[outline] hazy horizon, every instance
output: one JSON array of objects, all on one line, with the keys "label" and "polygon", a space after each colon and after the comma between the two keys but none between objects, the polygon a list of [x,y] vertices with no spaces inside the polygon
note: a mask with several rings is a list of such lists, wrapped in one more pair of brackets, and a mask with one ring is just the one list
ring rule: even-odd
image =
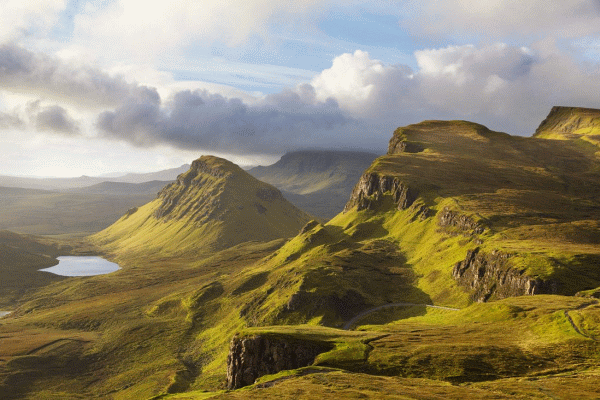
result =
[{"label": "hazy horizon", "polygon": [[385,148],[394,128],[427,119],[463,119],[483,124],[494,130],[530,136],[554,105],[600,108],[600,8],[596,0],[578,0],[568,3],[534,1],[526,2],[492,0],[412,1],[327,1],[296,0],[288,3],[265,0],[233,4],[214,1],[149,4],[133,0],[111,0],[100,4],[68,0],[3,4],[0,28],[0,144],[4,156],[0,162],[0,175],[65,177],[162,170],[177,167],[207,153],[223,157],[242,165],[265,165],[288,151],[309,147],[375,150]]}]

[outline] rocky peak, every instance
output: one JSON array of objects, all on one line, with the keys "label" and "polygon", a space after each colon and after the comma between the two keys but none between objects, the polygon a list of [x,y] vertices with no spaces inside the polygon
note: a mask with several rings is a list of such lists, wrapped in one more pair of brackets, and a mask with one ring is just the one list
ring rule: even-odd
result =
[{"label": "rocky peak", "polygon": [[[238,197],[235,207],[245,207],[240,204],[243,199],[233,193],[244,189],[248,191],[248,199],[256,198],[264,201],[271,202],[277,200],[283,200],[283,196],[278,189],[257,180],[232,162],[218,157],[210,156],[203,156],[197,160],[193,161],[188,171],[179,175],[176,181],[168,185],[159,192],[158,197],[163,203],[157,208],[154,214],[156,218],[186,218],[192,212],[204,219],[211,219],[226,212],[226,207],[232,204],[225,204],[223,197]],[[266,210],[263,205],[257,203],[257,210],[262,213]],[[203,208],[202,213],[197,211]]]}]

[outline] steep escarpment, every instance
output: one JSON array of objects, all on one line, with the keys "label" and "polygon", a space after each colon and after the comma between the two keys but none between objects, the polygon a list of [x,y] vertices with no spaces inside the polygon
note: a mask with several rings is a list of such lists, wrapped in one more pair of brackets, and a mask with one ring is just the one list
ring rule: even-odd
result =
[{"label": "steep escarpment", "polygon": [[[474,300],[481,301],[525,294],[552,293],[571,294],[598,280],[589,272],[595,268],[592,263],[579,260],[593,260],[600,250],[590,238],[598,232],[600,213],[600,165],[592,150],[574,140],[542,140],[538,137],[524,138],[493,131],[481,125],[465,121],[425,121],[420,123],[398,128],[390,140],[388,154],[377,159],[359,180],[344,210],[344,215],[337,217],[330,223],[349,232],[358,226],[369,227],[362,230],[361,239],[380,236],[392,238],[417,274],[425,277],[415,284],[435,300],[450,299],[449,293],[456,293],[452,287],[457,284]],[[564,110],[554,108],[548,119],[557,122]],[[502,262],[489,254],[511,255],[510,262]],[[584,111],[591,119],[599,110],[579,110],[582,122]]]},{"label": "steep escarpment", "polygon": [[492,300],[526,295],[547,294],[557,294],[560,290],[560,283],[555,280],[545,280],[530,277],[521,270],[516,269],[511,263],[511,255],[496,250],[486,254],[478,248],[468,251],[465,259],[455,264],[452,273],[453,277],[463,286],[471,290],[471,295],[474,301],[481,302]]},{"label": "steep escarpment", "polygon": [[108,248],[125,249],[132,251],[161,251],[167,253],[222,249],[247,241],[266,241],[294,235],[310,218],[283,198],[279,190],[254,178],[233,163],[217,157],[204,156],[192,163],[190,169],[160,191],[156,200],[128,213],[113,225],[90,239]]},{"label": "steep escarpment", "polygon": [[365,173],[360,179],[358,184],[355,187],[344,209],[344,212],[356,207],[358,211],[366,209],[373,210],[383,201],[383,195],[387,194],[391,195],[393,201],[399,210],[403,210],[411,206],[416,198],[417,194],[415,190],[412,190],[408,187],[396,177],[388,176],[380,176],[375,173]]},{"label": "steep escarpment", "polygon": [[318,354],[331,350],[332,346],[324,342],[297,339],[290,337],[272,337],[259,335],[251,337],[241,337],[237,336],[232,339],[227,360],[227,389],[235,389],[253,384],[257,378],[269,374],[273,374],[285,370],[289,370],[311,365]]}]

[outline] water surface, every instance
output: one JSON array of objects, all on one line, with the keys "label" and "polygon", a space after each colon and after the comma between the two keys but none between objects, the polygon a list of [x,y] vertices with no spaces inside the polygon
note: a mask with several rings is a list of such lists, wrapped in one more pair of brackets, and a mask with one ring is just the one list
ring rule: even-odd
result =
[{"label": "water surface", "polygon": [[100,257],[94,256],[63,256],[56,258],[60,261],[58,265],[40,270],[52,273],[57,275],[73,277],[76,276],[90,276],[106,274],[119,270],[120,268],[118,264],[110,262]]},{"label": "water surface", "polygon": [[1,318],[11,313],[11,311],[0,311],[0,318]]}]

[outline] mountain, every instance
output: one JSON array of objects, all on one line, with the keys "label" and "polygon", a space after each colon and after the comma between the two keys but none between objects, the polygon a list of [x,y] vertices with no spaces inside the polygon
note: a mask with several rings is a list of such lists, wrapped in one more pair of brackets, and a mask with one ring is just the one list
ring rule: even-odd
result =
[{"label": "mountain", "polygon": [[327,223],[309,221],[290,239],[235,244],[236,240],[214,243],[219,236],[243,239],[245,228],[259,236],[271,211],[292,206],[272,206],[280,196],[272,187],[254,180],[226,160],[210,157],[194,161],[190,170],[161,192],[159,198],[121,218],[116,224],[90,239],[108,257],[123,267],[117,273],[87,278],[74,278],[48,285],[27,296],[0,325],[0,398],[155,398],[174,399],[383,398],[507,399],[516,398],[595,398],[600,380],[600,300],[600,166],[596,148],[577,138],[517,137],[465,121],[425,121],[395,130],[387,154],[373,161],[356,183],[342,211]]},{"label": "mountain", "polygon": [[160,252],[164,254],[175,254],[193,250],[212,251],[229,247],[248,241],[265,241],[292,236],[308,221],[309,217],[284,199],[279,190],[254,178],[235,164],[217,157],[204,156],[193,162],[189,170],[178,177],[177,181],[168,185],[158,194],[158,198],[138,209],[132,209],[112,226],[92,237],[93,241],[111,249]]},{"label": "mountain", "polygon": [[353,151],[323,151],[298,151],[285,154],[279,161],[272,165],[254,167],[248,171],[251,175],[280,189],[286,198],[300,208],[321,218],[330,219],[342,210],[354,185],[365,169],[370,165],[377,155],[372,153]]},{"label": "mountain", "polygon": [[540,125],[535,132],[534,137],[546,139],[571,140],[587,142],[600,147],[600,110],[587,108],[555,106],[544,121]]},{"label": "mountain", "polygon": [[154,195],[160,191],[165,186],[171,182],[169,181],[163,181],[156,180],[140,183],[116,182],[108,181],[81,188],[70,189],[68,192],[84,194],[97,194],[117,196],[129,196]]},{"label": "mountain", "polygon": [[600,162],[592,148],[570,141],[520,137],[493,131],[479,124],[463,121],[426,121],[397,129],[390,141],[387,154],[375,160],[359,179],[343,211],[326,224],[310,223],[261,267],[280,279],[266,281],[264,288],[278,293],[280,303],[250,307],[245,317],[266,325],[283,323],[292,324],[320,321],[323,325],[340,327],[360,310],[389,303],[424,303],[456,307],[515,296],[538,294],[557,294],[570,295],[600,286]]},{"label": "mountain", "polygon": [[152,181],[174,181],[178,175],[184,172],[190,167],[186,164],[180,167],[149,173],[131,173],[120,176],[108,178],[104,177],[94,177],[84,176],[73,178],[36,178],[8,176],[0,176],[0,186],[9,187],[16,187],[32,189],[53,190],[62,190],[76,188],[82,188],[101,183],[106,181],[115,182],[140,183]]}]

